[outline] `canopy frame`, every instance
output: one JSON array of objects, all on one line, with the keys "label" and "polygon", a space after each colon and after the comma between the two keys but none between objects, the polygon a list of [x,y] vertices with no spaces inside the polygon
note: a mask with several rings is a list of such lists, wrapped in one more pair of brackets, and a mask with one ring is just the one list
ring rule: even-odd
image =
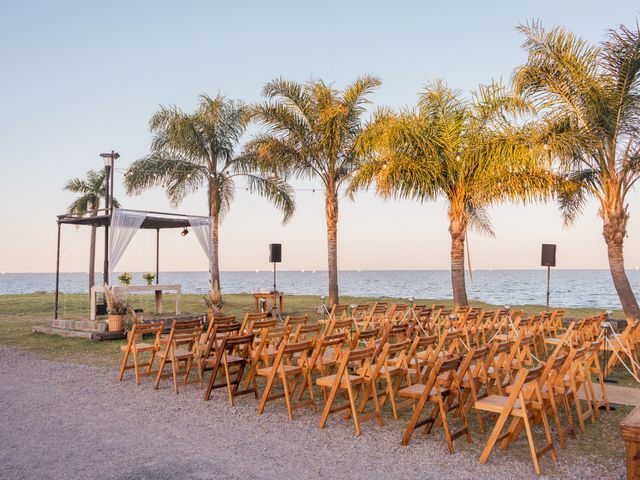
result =
[{"label": "canopy frame", "polygon": [[[56,259],[55,294],[54,319],[58,319],[59,307],[59,294],[61,249],[61,225],[90,226],[103,227],[105,231],[105,240],[103,278],[105,284],[110,285],[109,276],[110,272],[109,259],[109,230],[111,226],[113,209],[100,209],[101,214],[93,216],[82,216],[71,214],[57,215],[57,236]],[[145,219],[138,229],[156,230],[156,272],[155,281],[159,285],[160,229],[182,229],[193,227],[196,220],[199,225],[206,224],[211,224],[211,218],[206,216],[199,216],[165,212],[125,209],[120,211],[136,214],[145,214]],[[209,266],[212,261],[209,257]]]}]

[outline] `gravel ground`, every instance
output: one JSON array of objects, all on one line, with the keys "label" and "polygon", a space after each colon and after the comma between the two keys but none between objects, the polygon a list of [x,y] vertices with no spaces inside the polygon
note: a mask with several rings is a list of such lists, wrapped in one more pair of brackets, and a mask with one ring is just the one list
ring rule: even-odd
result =
[{"label": "gravel ground", "polygon": [[[20,350],[0,346],[0,479],[85,479],[90,478],[123,479],[226,478],[231,479],[264,478],[328,479],[361,478],[372,479],[403,478],[414,479],[437,478],[455,479],[536,478],[525,443],[519,443],[506,452],[494,452],[487,465],[480,465],[478,460],[484,441],[474,433],[474,444],[467,446],[462,439],[456,441],[457,453],[448,455],[440,430],[428,436],[417,432],[408,448],[398,445],[405,423],[386,418],[383,428],[366,421],[359,439],[354,436],[352,423],[344,421],[340,414],[332,416],[324,430],[317,429],[319,415],[303,408],[293,422],[288,421],[284,405],[279,402],[269,403],[263,415],[258,417],[253,396],[240,397],[235,408],[230,407],[222,389],[213,393],[211,401],[204,402],[198,385],[186,385],[176,397],[167,379],[156,392],[145,377],[137,388],[130,375],[124,383],[115,383],[115,371],[98,368],[47,361]],[[559,460],[553,463],[548,455],[541,461],[544,475],[563,478],[625,478],[624,462],[592,463],[583,460],[577,464],[567,461],[567,452],[559,451]]]}]

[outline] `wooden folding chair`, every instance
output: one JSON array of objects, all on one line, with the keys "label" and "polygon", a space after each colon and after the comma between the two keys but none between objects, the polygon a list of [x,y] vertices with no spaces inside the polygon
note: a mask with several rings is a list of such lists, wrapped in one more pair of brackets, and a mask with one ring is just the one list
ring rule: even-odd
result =
[{"label": "wooden folding chair", "polygon": [[[556,461],[557,457],[550,430],[540,386],[538,380],[542,372],[543,364],[529,370],[523,369],[519,371],[512,386],[510,396],[496,395],[491,395],[476,402],[474,408],[479,410],[497,414],[498,418],[480,458],[480,464],[486,463],[496,442],[501,440],[501,448],[506,449],[517,437],[524,425],[528,441],[531,455],[536,473],[540,476],[539,456],[551,451],[552,460]],[[543,422],[547,444],[537,451],[532,432],[532,422],[538,415]],[[513,420],[505,434],[501,435],[503,427],[511,416]]]},{"label": "wooden folding chair", "polygon": [[[311,379],[308,352],[312,347],[312,341],[306,341],[287,345],[284,341],[280,346],[276,357],[271,366],[257,369],[257,374],[267,378],[266,386],[260,403],[258,407],[258,415],[262,414],[267,401],[273,400],[284,397],[288,413],[289,420],[293,420],[293,410],[305,407],[311,407],[315,413],[317,409],[315,402]],[[283,388],[283,394],[272,394],[272,390],[276,380],[279,380]],[[304,380],[301,389],[298,393],[298,401],[292,401],[301,376]],[[300,401],[308,384],[309,400]]]},{"label": "wooden folding chair", "polygon": [[[140,367],[147,367],[146,371],[141,374],[147,375],[153,373],[151,369],[156,354],[160,348],[160,338],[165,323],[161,321],[157,322],[144,324],[138,323],[134,323],[130,332],[129,332],[127,344],[120,347],[123,352],[123,357],[117,380],[121,382],[125,370],[134,368],[136,385],[139,385]],[[140,354],[147,352],[150,354],[148,362],[143,364],[140,363]],[[152,342],[148,342],[142,341],[144,335],[156,335]],[[130,354],[134,361],[133,365],[127,365]]]},{"label": "wooden folding chair", "polygon": [[208,340],[204,348],[199,345],[195,358],[201,389],[203,386],[203,379],[205,370],[212,369],[216,361],[215,356],[220,347],[225,336],[234,335],[238,335],[241,328],[241,324],[234,322],[225,322],[221,323],[214,323],[212,328],[208,335]]},{"label": "wooden folding chair", "polygon": [[364,325],[368,316],[369,306],[368,304],[356,304],[352,309],[351,313],[351,317],[353,320],[356,328],[362,328]]},{"label": "wooden folding chair", "polygon": [[409,364],[409,375],[413,375],[412,383],[422,383],[426,382],[430,366],[434,364],[434,359],[437,355],[436,349],[438,344],[438,338],[435,334],[430,336],[415,336],[408,351],[407,356]]},{"label": "wooden folding chair", "polygon": [[[317,371],[321,377],[329,375],[338,364],[344,343],[348,341],[345,333],[333,335],[324,335],[318,339],[310,356],[309,363],[310,374],[312,375]],[[322,387],[321,388],[325,402],[327,398],[326,388]],[[303,383],[307,382],[307,378],[303,378]],[[304,391],[305,385],[303,385],[300,391]],[[313,382],[309,387],[313,389]]]},{"label": "wooden folding chair", "polygon": [[197,343],[199,341],[202,330],[200,320],[181,321],[173,320],[172,326],[165,343],[165,348],[157,351],[157,355],[159,358],[159,366],[154,388],[158,389],[159,384],[163,374],[164,367],[167,362],[171,363],[175,393],[178,394],[178,383],[177,378],[180,368],[180,362],[185,363],[185,375],[183,383],[187,383],[193,361]]},{"label": "wooden folding chair", "polygon": [[[587,373],[588,385],[591,391],[591,396],[593,404],[595,415],[598,416],[598,409],[604,407],[608,413],[610,408],[606,391],[603,371],[601,367],[598,355],[601,349],[603,341],[601,340],[597,340],[587,345],[587,352],[585,356],[585,368]],[[591,375],[595,375],[598,380],[598,382],[600,389],[600,400],[596,395],[595,386],[591,379]]]},{"label": "wooden folding chair", "polygon": [[[411,379],[409,375],[409,368],[407,360],[407,350],[410,344],[410,339],[405,340],[394,344],[386,343],[378,356],[374,358],[375,364],[371,365],[373,383],[384,380],[385,384],[384,388],[379,394],[378,401],[381,408],[389,398],[392,408],[394,418],[398,418],[396,402],[396,395],[404,379],[407,385],[411,386]],[[366,403],[372,392],[369,386],[361,402]]]},{"label": "wooden folding chair", "polygon": [[[319,427],[324,428],[329,415],[338,411],[348,410],[347,415],[352,417],[355,427],[356,435],[360,435],[360,422],[375,418],[379,425],[383,424],[375,383],[372,378],[371,363],[374,351],[373,347],[363,349],[348,350],[342,355],[342,359],[335,374],[321,377],[315,381],[318,386],[332,389],[329,394],[320,420]],[[360,391],[365,391],[367,387],[371,387],[371,395],[374,405],[374,411],[366,415],[362,415],[366,405],[363,401],[358,408],[357,402]],[[339,391],[347,391],[348,403],[333,407],[334,400]],[[347,368],[348,364],[357,362],[361,365],[357,374],[350,374]]]},{"label": "wooden folding chair", "polygon": [[[468,443],[472,442],[465,412],[461,398],[460,380],[457,374],[463,360],[459,357],[455,357],[446,360],[438,359],[432,369],[426,384],[418,383],[399,390],[397,395],[413,400],[413,414],[408,424],[401,441],[401,445],[408,445],[415,429],[424,425],[426,433],[430,432],[433,426],[442,423],[444,435],[450,453],[455,453],[453,441],[464,434]],[[448,418],[449,412],[456,412],[461,418],[463,425],[458,431],[451,433]],[[420,419],[428,403],[435,405],[430,413],[424,420]],[[458,403],[451,408],[454,399]]]},{"label": "wooden folding chair", "polygon": [[[212,371],[207,388],[204,395],[204,401],[209,400],[212,390],[226,387],[230,404],[234,407],[235,397],[253,392],[257,401],[258,393],[255,377],[255,364],[253,363],[251,354],[254,347],[254,334],[246,334],[244,335],[227,336],[222,338],[222,343],[216,352],[215,358],[212,367]],[[244,371],[249,367],[249,374],[247,378],[247,384],[245,388],[239,391],[239,388],[242,382]],[[220,370],[222,367],[224,374],[225,381],[216,383],[216,379]]]}]

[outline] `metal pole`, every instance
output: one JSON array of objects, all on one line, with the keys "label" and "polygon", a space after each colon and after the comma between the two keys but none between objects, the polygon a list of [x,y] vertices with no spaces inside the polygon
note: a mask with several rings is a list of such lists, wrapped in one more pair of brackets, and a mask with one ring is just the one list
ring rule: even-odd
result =
[{"label": "metal pole", "polygon": [[110,184],[110,212],[108,213],[112,214],[113,208],[113,201],[114,183],[115,157],[115,151],[111,150],[111,166],[110,171],[111,169]]},{"label": "metal pole", "polygon": [[548,270],[547,280],[547,284],[546,303],[546,309],[547,313],[549,311],[550,301],[550,266],[547,266]]},{"label": "metal pole", "polygon": [[57,237],[57,244],[56,267],[55,293],[55,302],[54,319],[58,319],[59,294],[59,278],[60,256],[60,252],[61,230],[61,224],[58,220]]},{"label": "metal pole", "polygon": [[156,285],[160,284],[159,283],[159,236],[160,228],[156,229],[157,234],[156,243]]},{"label": "metal pole", "polygon": [[111,219],[110,200],[110,172],[111,168],[110,165],[105,165],[105,209],[106,213],[109,217],[108,221],[105,225],[104,252],[103,281],[105,284],[109,284],[109,261],[108,257],[109,249],[109,227]]}]

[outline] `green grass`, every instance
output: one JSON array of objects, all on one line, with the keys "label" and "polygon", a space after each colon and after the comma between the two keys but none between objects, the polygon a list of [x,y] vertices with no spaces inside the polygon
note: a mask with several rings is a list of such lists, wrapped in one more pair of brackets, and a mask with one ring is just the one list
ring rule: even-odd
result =
[{"label": "green grass", "polygon": [[[54,302],[54,294],[24,294],[22,295],[0,295],[0,344],[27,349],[49,359],[95,365],[114,365],[118,362],[120,341],[98,342],[77,338],[70,338],[31,333],[34,325],[46,325],[49,319],[53,318]],[[88,317],[89,299],[87,295],[79,294],[61,294],[59,304],[59,317],[66,319],[79,319]],[[285,296],[285,310],[290,313],[309,313],[313,320],[322,316],[315,312],[321,301],[319,296],[300,296]],[[254,300],[251,294],[224,295],[225,314],[233,314],[241,318],[245,312],[254,310]],[[205,314],[206,310],[201,295],[187,294],[182,297],[182,313]],[[407,299],[387,297],[374,298],[341,296],[341,303],[372,303],[376,301],[397,302],[407,303]],[[135,307],[141,308],[146,312],[153,312],[153,295],[131,295],[130,300]],[[582,309],[567,309],[567,315],[578,317],[598,313],[596,309],[580,308]],[[165,312],[172,312],[175,304],[175,296],[166,294],[163,298],[163,307]],[[544,308],[539,305],[512,305],[513,309],[523,309],[527,313],[537,313]],[[417,299],[416,303],[451,305],[451,300],[433,299]],[[479,302],[471,303],[491,309],[499,306]]]}]

